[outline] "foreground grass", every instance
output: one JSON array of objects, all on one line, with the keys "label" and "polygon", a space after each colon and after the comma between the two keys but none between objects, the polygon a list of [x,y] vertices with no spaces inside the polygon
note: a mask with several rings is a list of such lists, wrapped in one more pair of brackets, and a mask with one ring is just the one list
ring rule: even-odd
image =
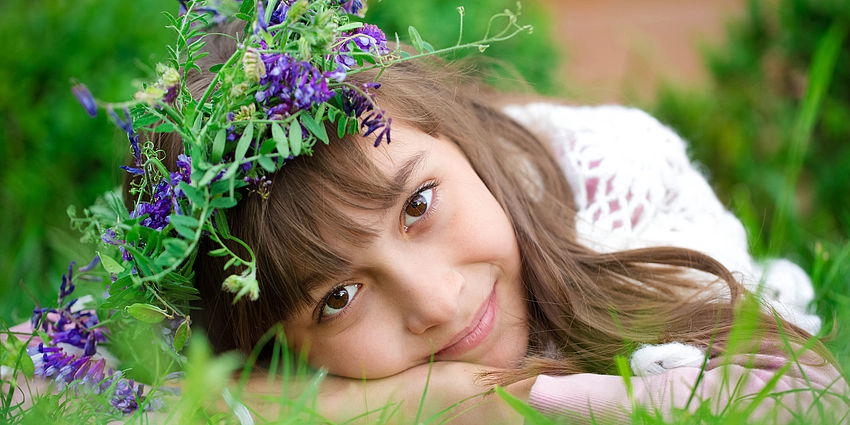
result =
[{"label": "foreground grass", "polygon": [[[12,400],[4,384],[4,396],[0,402],[0,423],[41,424],[121,423],[238,424],[342,424],[350,421],[336,422],[325,418],[318,404],[318,391],[326,374],[319,371],[310,370],[286,351],[281,332],[268,334],[274,345],[272,359],[265,363],[262,371],[280,391],[276,395],[254,394],[245,390],[246,379],[256,368],[255,360],[259,350],[241,363],[235,356],[213,356],[203,337],[194,338],[187,352],[185,373],[179,380],[180,395],[174,395],[174,385],[161,376],[146,391],[148,397],[140,410],[127,417],[109,407],[110,393],[96,394],[83,384],[72,385],[60,391],[53,387],[45,392],[43,380],[19,379],[29,402],[24,404]],[[776,380],[770,380],[758,394],[746,394],[734,389],[727,404],[711,398],[704,400],[691,394],[689,407],[660,411],[635,404],[630,421],[637,424],[773,424],[778,416],[788,418],[788,423],[820,425],[846,423],[850,399],[838,389],[801,388],[792,391],[812,391],[815,395],[813,404],[805,406],[783,406],[778,403],[760,414],[761,419],[754,419],[754,411],[765,403],[769,405],[790,392],[775,390]],[[352,418],[358,423],[385,424],[438,424],[451,423],[465,412],[463,408],[452,406],[446,409],[412,418],[404,416],[399,403],[392,402],[382,406],[363,407],[363,415]],[[526,424],[539,425],[581,423],[586,421],[571,422],[568,418],[552,419],[544,416],[498,387],[490,394],[482,394],[481,400],[497,397],[521,414]],[[728,347],[750,346],[760,305],[756,302],[743,302]],[[638,378],[631,376],[625,359],[618,359],[620,373],[627,388]],[[426,392],[420,399],[402,401],[414,406],[428,405],[435,396]],[[791,350],[792,344],[782,338],[791,359],[795,362],[803,349]],[[151,412],[144,409],[152,400],[150,394],[163,405]],[[607,423],[605,411],[599,413],[590,423]],[[257,400],[262,400],[262,411],[254,411]],[[737,388],[737,382],[730,380],[728,388]],[[351,406],[357,406],[363,400],[351,400]],[[842,400],[844,404],[835,405],[835,399]],[[779,375],[788,370],[780,368]]]}]

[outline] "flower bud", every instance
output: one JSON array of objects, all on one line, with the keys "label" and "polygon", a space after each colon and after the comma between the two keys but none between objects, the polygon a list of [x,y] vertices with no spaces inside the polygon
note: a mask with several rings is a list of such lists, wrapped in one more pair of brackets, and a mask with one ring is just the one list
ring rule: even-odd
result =
[{"label": "flower bud", "polygon": [[178,84],[180,80],[180,75],[175,69],[171,67],[167,67],[164,73],[162,73],[162,81],[165,87],[170,87],[174,86]]},{"label": "flower bud", "polygon": [[161,99],[165,92],[165,91],[157,87],[153,86],[148,86],[142,91],[137,92],[135,95],[135,100],[143,101],[151,105],[155,104],[157,100]]},{"label": "flower bud", "polygon": [[255,50],[249,47],[245,52],[242,58],[243,69],[250,80],[257,82],[262,78],[266,76],[266,70],[264,62],[261,59],[259,53]]}]

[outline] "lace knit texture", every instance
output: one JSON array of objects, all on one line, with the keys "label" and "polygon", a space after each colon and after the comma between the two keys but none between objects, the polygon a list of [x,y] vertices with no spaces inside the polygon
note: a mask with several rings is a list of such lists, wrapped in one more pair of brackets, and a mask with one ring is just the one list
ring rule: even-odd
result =
[{"label": "lace knit texture", "polygon": [[755,263],[748,251],[746,232],[739,220],[720,203],[706,179],[689,159],[683,139],[643,111],[617,106],[578,107],[541,103],[505,107],[506,113],[550,142],[554,154],[562,167],[573,190],[577,211],[575,224],[580,243],[601,252],[656,246],[675,246],[697,250],[718,260],[739,277],[749,291],[760,291],[766,301],[785,318],[812,333],[820,330],[820,318],[806,311],[815,294],[808,276],[796,265],[784,259]]}]

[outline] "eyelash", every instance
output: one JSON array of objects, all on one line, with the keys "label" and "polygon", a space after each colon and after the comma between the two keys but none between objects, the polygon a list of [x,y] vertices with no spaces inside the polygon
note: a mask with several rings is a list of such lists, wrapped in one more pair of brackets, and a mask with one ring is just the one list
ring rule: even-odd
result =
[{"label": "eyelash", "polygon": [[[425,183],[415,190],[413,194],[405,202],[401,211],[400,219],[401,227],[406,233],[410,227],[424,219],[426,219],[434,213],[438,197],[436,194],[436,189],[439,185],[439,181],[435,180],[432,180]],[[417,219],[414,223],[409,226],[404,224],[405,210],[418,196],[429,189],[433,191],[432,197],[425,213]]]}]

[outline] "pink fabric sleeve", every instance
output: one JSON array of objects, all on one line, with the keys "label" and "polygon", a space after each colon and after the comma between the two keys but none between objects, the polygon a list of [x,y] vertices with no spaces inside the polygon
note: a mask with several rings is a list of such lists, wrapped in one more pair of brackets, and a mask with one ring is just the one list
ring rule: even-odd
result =
[{"label": "pink fabric sleeve", "polygon": [[[705,401],[714,413],[720,412],[734,401],[738,408],[765,388],[787,361],[784,356],[769,354],[735,355],[725,366],[720,358],[709,361],[704,372],[700,368],[684,367],[674,369],[662,374],[631,378],[632,395],[630,400],[624,378],[616,375],[580,374],[564,376],[539,375],[531,390],[528,401],[531,406],[548,416],[569,418],[575,423],[591,423],[593,418],[600,423],[630,423],[632,404],[661,412],[669,420],[672,409],[687,409],[693,411]],[[813,354],[801,360],[802,366],[793,365],[779,377],[769,393],[774,395],[761,402],[753,412],[756,417],[771,419],[775,422],[787,422],[795,415],[834,418],[835,422],[847,419],[848,405],[835,395],[847,395],[848,387],[838,371]],[[825,412],[818,405],[831,406]],[[695,396],[688,402],[695,386]],[[785,407],[776,408],[778,403]]]}]

